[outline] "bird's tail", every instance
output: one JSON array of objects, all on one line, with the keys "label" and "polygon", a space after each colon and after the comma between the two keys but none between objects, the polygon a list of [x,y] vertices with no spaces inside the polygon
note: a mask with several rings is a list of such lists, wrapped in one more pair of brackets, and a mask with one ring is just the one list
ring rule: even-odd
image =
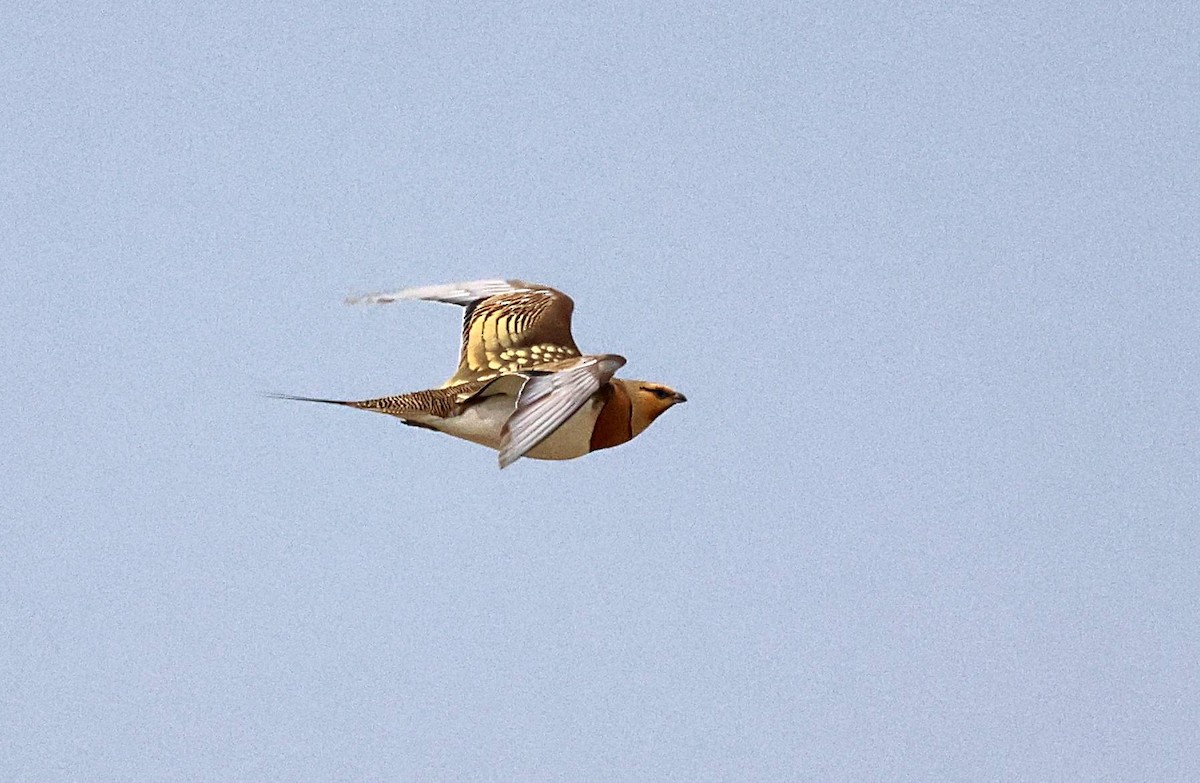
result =
[{"label": "bird's tail", "polygon": [[265,393],[264,396],[273,399],[300,401],[341,405],[351,407],[361,407],[361,403],[354,401],[335,400],[291,395],[278,393]]},{"label": "bird's tail", "polygon": [[338,405],[395,416],[414,426],[428,426],[428,422],[452,415],[456,412],[458,389],[436,389],[378,398],[354,401],[338,400],[271,393],[264,395],[271,398]]}]

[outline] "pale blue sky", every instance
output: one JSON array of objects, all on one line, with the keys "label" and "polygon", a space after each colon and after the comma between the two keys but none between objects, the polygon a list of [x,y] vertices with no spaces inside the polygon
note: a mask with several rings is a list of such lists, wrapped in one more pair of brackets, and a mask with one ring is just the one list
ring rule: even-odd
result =
[{"label": "pale blue sky", "polygon": [[[814,5],[250,4],[7,4],[0,12],[0,253],[7,293],[0,319],[0,470],[0,780],[822,781],[1193,781],[1200,778],[1200,366],[1200,7],[1193,4],[836,4]],[[576,339],[585,350],[627,355],[624,375],[666,382],[690,397],[634,443],[566,464],[523,461],[500,473],[493,452],[363,413],[261,399],[259,391],[358,397],[436,386],[453,368],[459,312],[425,302],[358,310],[340,303],[351,292],[499,276],[553,283],[576,298]]]}]

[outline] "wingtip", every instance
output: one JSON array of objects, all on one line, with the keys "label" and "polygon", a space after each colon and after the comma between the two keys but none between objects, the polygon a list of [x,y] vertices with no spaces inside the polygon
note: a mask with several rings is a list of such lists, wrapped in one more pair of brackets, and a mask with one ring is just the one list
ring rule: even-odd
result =
[{"label": "wingtip", "polygon": [[514,456],[508,442],[509,436],[507,432],[502,433],[502,442],[498,454],[498,465],[501,470],[507,468],[520,458],[520,455]]},{"label": "wingtip", "polygon": [[394,302],[400,299],[407,298],[402,296],[403,291],[395,293],[377,293],[347,296],[344,300],[344,304],[351,306],[356,306],[362,304],[385,304]]},{"label": "wingtip", "polygon": [[406,288],[395,292],[375,293],[349,296],[344,300],[347,305],[372,304],[387,304],[403,300],[422,300],[435,301],[466,306],[476,300],[503,293],[540,287],[515,278],[507,280],[496,278],[456,283]]}]

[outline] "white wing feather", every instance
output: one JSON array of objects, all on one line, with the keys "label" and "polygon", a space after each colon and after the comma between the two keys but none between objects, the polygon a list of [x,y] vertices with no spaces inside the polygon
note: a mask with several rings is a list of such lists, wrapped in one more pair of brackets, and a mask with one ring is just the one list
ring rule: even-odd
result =
[{"label": "white wing feather", "polygon": [[384,304],[402,300],[417,299],[442,302],[465,306],[482,299],[499,294],[531,289],[540,287],[518,280],[498,280],[483,280],[461,283],[410,288],[391,293],[376,293],[347,298],[346,304]]}]

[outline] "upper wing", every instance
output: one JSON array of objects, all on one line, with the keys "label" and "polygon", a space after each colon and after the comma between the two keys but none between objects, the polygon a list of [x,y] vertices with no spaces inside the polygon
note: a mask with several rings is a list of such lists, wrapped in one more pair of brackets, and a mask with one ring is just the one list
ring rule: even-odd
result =
[{"label": "upper wing", "polygon": [[532,369],[551,361],[579,356],[580,352],[571,335],[571,317],[574,302],[565,294],[550,287],[517,280],[484,280],[465,283],[413,288],[390,294],[375,294],[348,300],[352,302],[387,303],[403,299],[422,299],[465,306],[459,362],[456,372],[443,386],[448,386],[489,379],[501,375]]},{"label": "upper wing", "polygon": [[500,468],[506,467],[542,442],[579,410],[603,385],[609,382],[617,370],[627,362],[623,357],[616,355],[601,355],[580,357],[549,363],[545,370],[532,372],[521,390],[515,409],[503,426],[499,454]]}]

